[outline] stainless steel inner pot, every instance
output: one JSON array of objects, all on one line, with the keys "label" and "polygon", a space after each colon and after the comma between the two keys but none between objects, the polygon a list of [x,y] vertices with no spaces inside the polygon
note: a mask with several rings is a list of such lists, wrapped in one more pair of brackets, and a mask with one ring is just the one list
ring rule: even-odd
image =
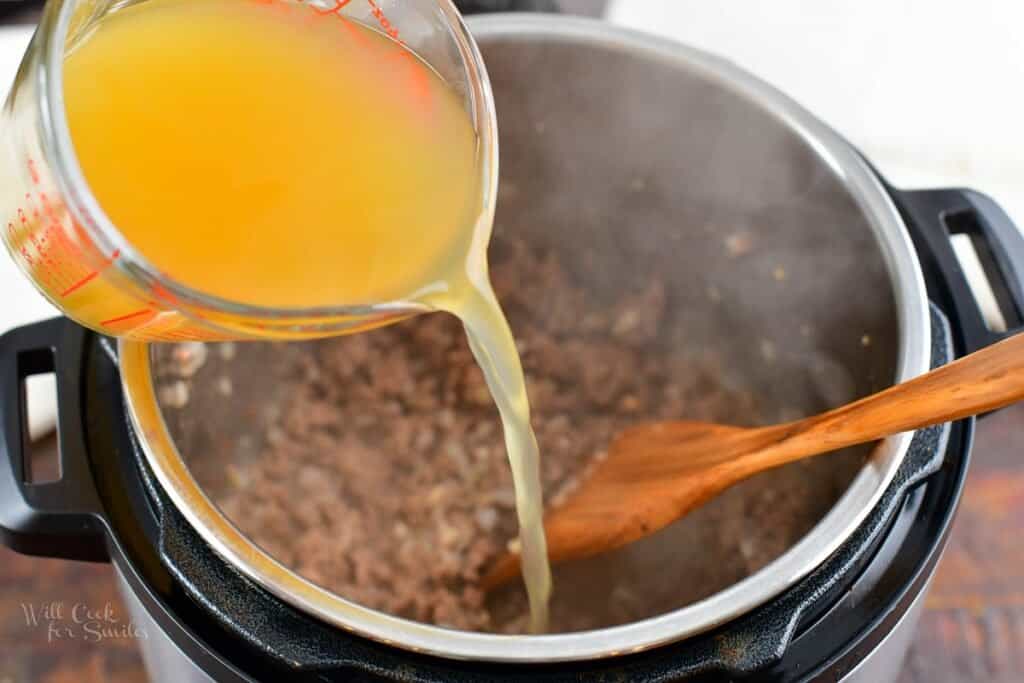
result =
[{"label": "stainless steel inner pot", "polygon": [[[827,408],[927,370],[929,342],[925,291],[918,261],[900,218],[879,181],[850,145],[784,95],[721,59],[676,44],[595,21],[563,17],[510,15],[482,17],[470,23],[489,67],[498,107],[503,162],[496,233],[526,234],[530,243],[580,256],[579,275],[595,292],[610,291],[657,273],[669,278],[669,303],[673,324],[686,329],[688,350],[715,349],[728,382],[754,394],[771,409],[765,420],[787,419]],[[378,613],[335,595],[285,568],[238,531],[210,501],[182,458],[157,399],[152,350],[143,344],[121,343],[121,368],[129,412],[153,471],[173,502],[213,549],[244,574],[285,601],[332,624],[399,647],[453,658],[526,662],[580,660],[639,651],[705,631],[766,602],[804,576],[842,543],[871,509],[894,474],[912,435],[889,437],[875,448],[820,461],[815,467],[850,467],[852,482],[812,528],[786,552],[755,573],[689,605],[668,605],[664,613],[614,627],[544,636],[502,636],[444,629]],[[694,537],[669,531],[657,538],[647,567],[655,593],[687,579],[660,562],[657,548],[676,548]],[[629,554],[610,566],[628,569]]]}]

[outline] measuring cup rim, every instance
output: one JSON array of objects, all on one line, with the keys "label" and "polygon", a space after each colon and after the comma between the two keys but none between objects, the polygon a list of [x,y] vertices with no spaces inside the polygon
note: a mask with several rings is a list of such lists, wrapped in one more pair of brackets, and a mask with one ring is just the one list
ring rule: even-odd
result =
[{"label": "measuring cup rim", "polygon": [[[421,311],[425,305],[418,300],[428,296],[438,283],[433,283],[400,299],[384,302],[308,307],[266,307],[227,299],[191,288],[158,269],[129,242],[106,213],[93,193],[79,163],[71,137],[63,94],[63,70],[67,35],[77,3],[73,0],[63,0],[58,3],[47,3],[36,32],[40,54],[37,71],[37,106],[40,112],[43,153],[50,163],[56,183],[74,219],[103,251],[122,255],[113,265],[131,279],[149,287],[154,285],[173,296],[184,314],[196,309],[258,319],[304,319],[331,316],[361,316],[399,311]],[[495,211],[499,156],[495,105],[487,71],[480,52],[463,19],[451,0],[435,0],[449,30],[449,35],[457,45],[466,81],[470,116],[477,132],[482,194],[481,210],[474,228],[474,239],[488,240]],[[368,29],[383,33],[373,26],[366,24]]]}]

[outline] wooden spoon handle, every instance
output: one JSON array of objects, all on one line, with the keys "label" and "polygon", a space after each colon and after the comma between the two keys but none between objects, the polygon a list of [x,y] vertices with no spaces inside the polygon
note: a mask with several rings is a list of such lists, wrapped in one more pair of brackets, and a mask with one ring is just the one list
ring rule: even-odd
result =
[{"label": "wooden spoon handle", "polygon": [[758,468],[779,465],[805,457],[875,440],[894,434],[982,413],[1009,405],[1024,398],[1024,332],[918,377],[824,414],[775,428],[781,431],[778,443],[755,456]]}]

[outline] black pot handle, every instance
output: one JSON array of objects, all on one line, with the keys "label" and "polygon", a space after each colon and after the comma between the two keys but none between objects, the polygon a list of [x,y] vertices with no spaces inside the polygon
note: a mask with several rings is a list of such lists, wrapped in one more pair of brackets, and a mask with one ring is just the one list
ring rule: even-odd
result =
[{"label": "black pot handle", "polygon": [[[939,189],[912,191],[892,191],[893,196],[907,223],[924,268],[945,290],[940,298],[951,310],[947,311],[959,329],[956,351],[958,355],[971,353],[1024,330],[1024,236],[1007,215],[991,198],[972,190],[964,189]],[[969,236],[983,266],[1008,327],[1006,332],[989,330],[949,239],[952,234],[965,234]]]},{"label": "black pot handle", "polygon": [[[105,524],[86,454],[79,391],[84,329],[64,318],[57,318],[10,330],[0,338],[0,542],[12,549],[25,554],[88,561],[107,561],[108,555],[104,535]],[[60,477],[57,481],[37,484],[29,483],[29,455],[24,382],[28,376],[55,373],[57,388]]]}]

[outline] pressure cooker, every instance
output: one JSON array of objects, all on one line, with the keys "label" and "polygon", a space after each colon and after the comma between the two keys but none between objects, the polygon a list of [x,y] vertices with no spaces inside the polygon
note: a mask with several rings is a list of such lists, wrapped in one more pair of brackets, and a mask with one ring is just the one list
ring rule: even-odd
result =
[{"label": "pressure cooker", "polygon": [[[32,555],[112,563],[134,621],[147,636],[140,641],[149,674],[160,681],[541,681],[896,680],[956,510],[970,458],[974,418],[887,438],[864,453],[844,491],[804,536],[767,566],[705,598],[635,622],[585,631],[534,636],[471,633],[417,623],[359,607],[284,570],[232,528],[204,497],[169,436],[157,395],[152,348],[121,344],[58,318],[10,331],[0,339],[0,537],[11,549]],[[966,189],[900,190],[891,186],[854,147],[783,94],[716,56],[594,20],[537,14],[492,14],[470,20],[491,75],[498,111],[503,165],[497,227],[554,250],[587,243],[597,279],[620,268],[663,273],[674,282],[670,301],[693,331],[694,347],[716,345],[754,390],[772,399],[805,394],[812,381],[802,361],[824,348],[856,396],[918,374],[1007,337],[1020,326],[1024,309],[1024,237],[990,198]],[[29,484],[24,380],[51,371],[57,378],[61,477],[57,482]],[[982,314],[951,241],[959,235],[971,240],[1007,325],[997,330]],[[737,270],[735,249],[722,248],[724,226],[742,225],[764,248]],[[788,263],[785,288],[773,289],[749,274]],[[751,351],[758,338],[783,351],[784,363]],[[659,582],[686,581],[667,568]]]}]

